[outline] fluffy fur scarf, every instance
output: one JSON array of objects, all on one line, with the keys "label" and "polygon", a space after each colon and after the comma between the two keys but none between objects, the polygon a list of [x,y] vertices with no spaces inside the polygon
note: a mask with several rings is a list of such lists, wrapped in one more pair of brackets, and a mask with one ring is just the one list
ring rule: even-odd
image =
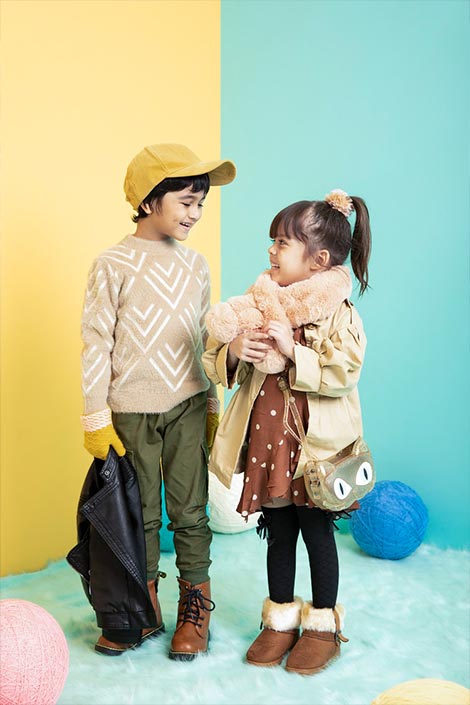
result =
[{"label": "fluffy fur scarf", "polygon": [[[244,295],[232,297],[213,306],[206,316],[206,324],[209,334],[221,342],[228,343],[243,332],[254,330],[262,330],[271,319],[290,325],[294,329],[309,323],[316,323],[331,316],[343,300],[350,298],[352,290],[352,283],[348,268],[343,266],[336,266],[327,270],[316,273],[306,280],[282,287],[272,280],[268,272],[263,272]],[[274,346],[264,360],[254,365],[259,370],[266,373],[278,373],[285,369],[286,357]]]}]

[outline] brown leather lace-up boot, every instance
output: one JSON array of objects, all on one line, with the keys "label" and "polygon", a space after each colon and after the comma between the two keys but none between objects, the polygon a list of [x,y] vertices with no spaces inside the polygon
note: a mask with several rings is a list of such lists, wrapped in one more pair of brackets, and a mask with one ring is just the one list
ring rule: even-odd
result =
[{"label": "brown leather lace-up boot", "polygon": [[267,598],[263,601],[262,616],[262,622],[263,630],[250,647],[246,655],[246,661],[251,665],[268,667],[280,664],[286,653],[294,646],[298,639],[302,605],[302,600],[297,597],[290,603],[277,603]]},{"label": "brown leather lace-up boot", "polygon": [[135,648],[141,645],[145,639],[157,637],[165,631],[161,610],[157,594],[159,579],[167,576],[162,572],[158,572],[156,579],[147,582],[150,598],[155,612],[156,618],[157,626],[143,629],[140,637],[130,643],[115,642],[108,639],[101,635],[95,645],[95,651],[110,656],[118,656],[125,652]]},{"label": "brown leather lace-up boot", "polygon": [[338,603],[334,609],[325,608],[319,609],[314,608],[311,603],[305,602],[302,611],[301,625],[303,629],[301,637],[289,655],[286,664],[286,670],[304,675],[311,675],[321,671],[340,655],[340,643],[349,641],[340,633],[343,622],[344,608]]},{"label": "brown leather lace-up boot", "polygon": [[197,654],[206,653],[208,649],[210,612],[214,610],[215,604],[210,598],[210,581],[195,585],[178,577],[179,589],[179,598],[177,622],[169,653],[170,659],[187,661],[194,659]]}]

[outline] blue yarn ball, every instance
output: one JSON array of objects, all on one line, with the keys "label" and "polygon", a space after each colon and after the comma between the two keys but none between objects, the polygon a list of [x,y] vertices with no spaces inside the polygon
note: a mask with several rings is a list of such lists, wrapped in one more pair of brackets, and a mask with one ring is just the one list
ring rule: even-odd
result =
[{"label": "blue yarn ball", "polygon": [[418,494],[410,486],[398,481],[381,481],[376,483],[372,491],[360,501],[360,509],[352,513],[350,523],[351,532],[353,537],[362,550],[372,556],[392,560],[400,559],[410,555],[421,543],[428,525],[428,511]]}]

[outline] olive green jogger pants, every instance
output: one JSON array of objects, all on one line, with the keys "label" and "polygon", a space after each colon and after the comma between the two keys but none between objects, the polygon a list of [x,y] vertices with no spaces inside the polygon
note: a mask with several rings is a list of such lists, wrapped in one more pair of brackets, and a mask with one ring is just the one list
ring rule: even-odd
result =
[{"label": "olive green jogger pants", "polygon": [[113,413],[113,424],[127,451],[137,473],[142,505],[147,557],[147,578],[152,581],[157,575],[160,556],[160,543],[159,532],[162,525],[162,479],[164,484],[166,508],[170,523],[167,528],[173,532],[177,567],[181,577],[195,585],[209,580],[208,570],[211,562],[209,552],[212,535],[209,527],[206,509],[208,498],[207,447],[205,438],[207,393],[203,392],[186,400],[167,412],[155,414],[123,413]]}]

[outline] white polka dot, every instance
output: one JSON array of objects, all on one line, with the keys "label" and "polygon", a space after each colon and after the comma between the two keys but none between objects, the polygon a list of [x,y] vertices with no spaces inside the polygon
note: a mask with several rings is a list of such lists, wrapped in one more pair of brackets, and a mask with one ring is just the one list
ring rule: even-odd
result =
[{"label": "white polka dot", "polygon": [[265,395],[265,391],[263,390],[260,391],[260,396],[264,396]]},{"label": "white polka dot", "polygon": [[282,439],[283,440],[279,441],[278,445],[281,446],[283,445],[284,440]]},{"label": "white polka dot", "polygon": [[251,461],[253,462],[251,463],[256,463],[257,459],[256,457],[252,457]]},{"label": "white polka dot", "polygon": [[291,458],[294,458],[295,454],[294,452],[291,452],[290,455]]},{"label": "white polka dot", "polygon": [[275,464],[272,464],[271,466],[271,470],[274,470],[275,468]]},{"label": "white polka dot", "polygon": [[270,414],[273,416],[277,416],[276,415],[277,412],[275,410],[271,410]]},{"label": "white polka dot", "polygon": [[261,467],[264,468],[266,467],[266,462],[265,462],[261,464]]},{"label": "white polka dot", "polygon": [[294,490],[293,494],[295,495],[293,496],[298,496],[299,492],[298,490]]},{"label": "white polka dot", "polygon": [[290,473],[288,470],[286,473],[287,478],[288,477],[290,477]]},{"label": "white polka dot", "polygon": [[242,516],[247,516],[248,514],[249,513],[245,510],[241,512]]},{"label": "white polka dot", "polygon": [[270,450],[272,449],[272,445],[271,444],[267,444],[267,449]]},{"label": "white polka dot", "polygon": [[284,430],[283,434],[284,432],[284,435],[287,435],[287,430]]},{"label": "white polka dot", "polygon": [[260,425],[258,424],[257,423],[255,427],[257,431],[258,430],[260,429]]},{"label": "white polka dot", "polygon": [[245,479],[245,483],[247,483],[250,479],[250,478],[248,475]]},{"label": "white polka dot", "polygon": [[258,499],[257,495],[255,494],[253,494],[252,500],[254,501]]}]

